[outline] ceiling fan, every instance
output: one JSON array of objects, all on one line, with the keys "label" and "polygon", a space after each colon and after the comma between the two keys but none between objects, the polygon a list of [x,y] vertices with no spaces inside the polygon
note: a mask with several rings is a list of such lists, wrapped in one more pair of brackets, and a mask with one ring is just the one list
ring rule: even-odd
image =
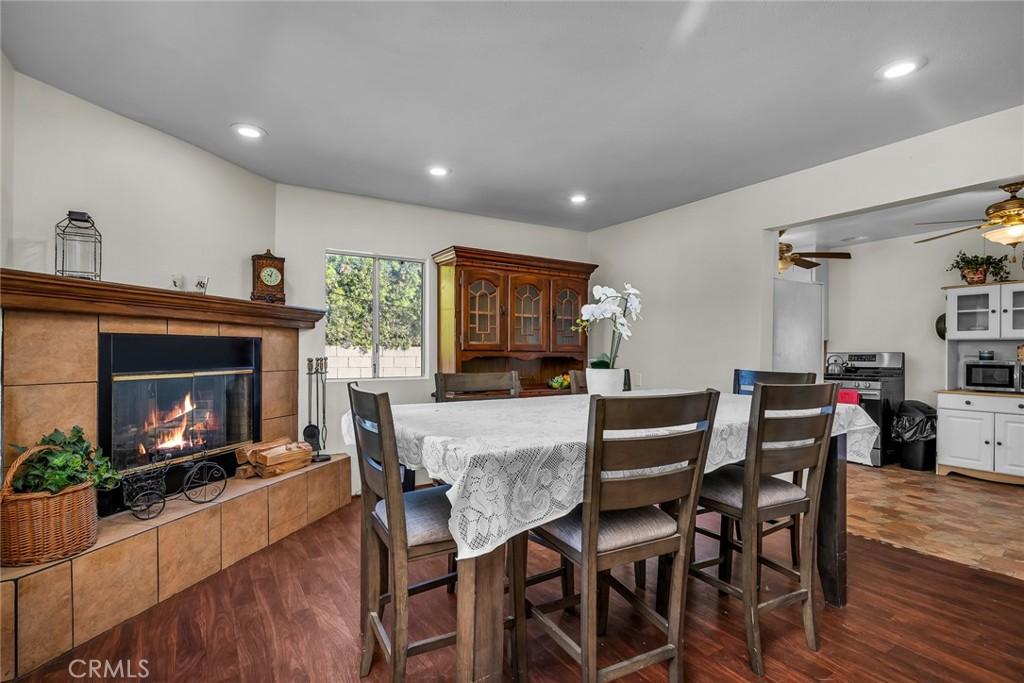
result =
[{"label": "ceiling fan", "polygon": [[931,225],[981,222],[978,224],[950,232],[916,241],[916,245],[978,229],[992,229],[982,235],[987,239],[1000,244],[1014,247],[1024,241],[1024,198],[1018,198],[1017,193],[1024,189],[1024,182],[1015,182],[998,186],[1005,192],[1009,193],[1009,198],[992,204],[985,209],[986,218],[917,223],[916,225]]},{"label": "ceiling fan", "polygon": [[[851,259],[851,254],[847,252],[795,252],[792,244],[780,241],[778,245],[778,271],[781,275],[793,266],[806,269],[814,269],[822,264],[808,259]],[[780,238],[786,230],[780,230]]]}]

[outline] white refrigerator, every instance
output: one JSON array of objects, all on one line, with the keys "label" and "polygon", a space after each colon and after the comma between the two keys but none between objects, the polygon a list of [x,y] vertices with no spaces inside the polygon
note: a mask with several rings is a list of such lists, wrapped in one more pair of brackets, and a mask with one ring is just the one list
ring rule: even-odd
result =
[{"label": "white refrigerator", "polygon": [[785,372],[814,372],[821,382],[823,371],[824,317],[824,285],[820,283],[775,278],[773,298],[773,370]]}]

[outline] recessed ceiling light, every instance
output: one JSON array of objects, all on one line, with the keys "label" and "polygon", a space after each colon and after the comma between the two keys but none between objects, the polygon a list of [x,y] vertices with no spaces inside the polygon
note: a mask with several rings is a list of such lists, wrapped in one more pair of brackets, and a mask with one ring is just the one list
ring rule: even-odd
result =
[{"label": "recessed ceiling light", "polygon": [[440,166],[432,166],[428,168],[428,173],[432,176],[438,177],[442,177],[446,176],[450,174],[450,169]]},{"label": "recessed ceiling light", "polygon": [[571,195],[569,199],[574,204],[582,204],[586,202],[588,198],[585,194],[581,193],[576,193]]},{"label": "recessed ceiling light", "polygon": [[244,123],[235,123],[232,127],[235,132],[240,136],[249,139],[257,139],[265,137],[267,134],[266,130],[252,124]]},{"label": "recessed ceiling light", "polygon": [[923,68],[928,61],[922,57],[916,57],[901,60],[888,64],[879,69],[876,73],[877,77],[887,80],[895,79],[907,76]]}]

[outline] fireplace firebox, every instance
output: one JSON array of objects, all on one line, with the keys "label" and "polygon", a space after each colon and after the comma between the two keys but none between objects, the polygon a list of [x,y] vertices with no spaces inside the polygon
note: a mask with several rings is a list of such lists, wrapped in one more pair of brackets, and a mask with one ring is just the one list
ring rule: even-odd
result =
[{"label": "fireplace firebox", "polygon": [[[193,460],[214,458],[232,474],[235,462],[231,453],[238,445],[260,440],[260,338],[165,335],[101,334],[99,340],[98,442],[110,459],[113,468],[127,474]],[[109,513],[122,508],[117,495],[108,495],[101,503],[101,512]]]}]

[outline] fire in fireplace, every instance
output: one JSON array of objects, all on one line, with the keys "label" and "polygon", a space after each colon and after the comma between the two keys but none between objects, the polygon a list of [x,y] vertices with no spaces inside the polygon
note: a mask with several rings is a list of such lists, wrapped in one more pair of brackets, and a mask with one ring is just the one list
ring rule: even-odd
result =
[{"label": "fire in fireplace", "polygon": [[259,439],[259,348],[260,340],[247,338],[152,335],[104,334],[100,336],[99,441],[115,469],[123,472],[227,453],[239,445]]},{"label": "fire in fireplace", "polygon": [[123,470],[172,460],[198,453],[212,455],[252,439],[251,407],[253,371],[248,368],[201,372],[113,376],[112,381],[112,433],[111,454],[114,467]]}]

